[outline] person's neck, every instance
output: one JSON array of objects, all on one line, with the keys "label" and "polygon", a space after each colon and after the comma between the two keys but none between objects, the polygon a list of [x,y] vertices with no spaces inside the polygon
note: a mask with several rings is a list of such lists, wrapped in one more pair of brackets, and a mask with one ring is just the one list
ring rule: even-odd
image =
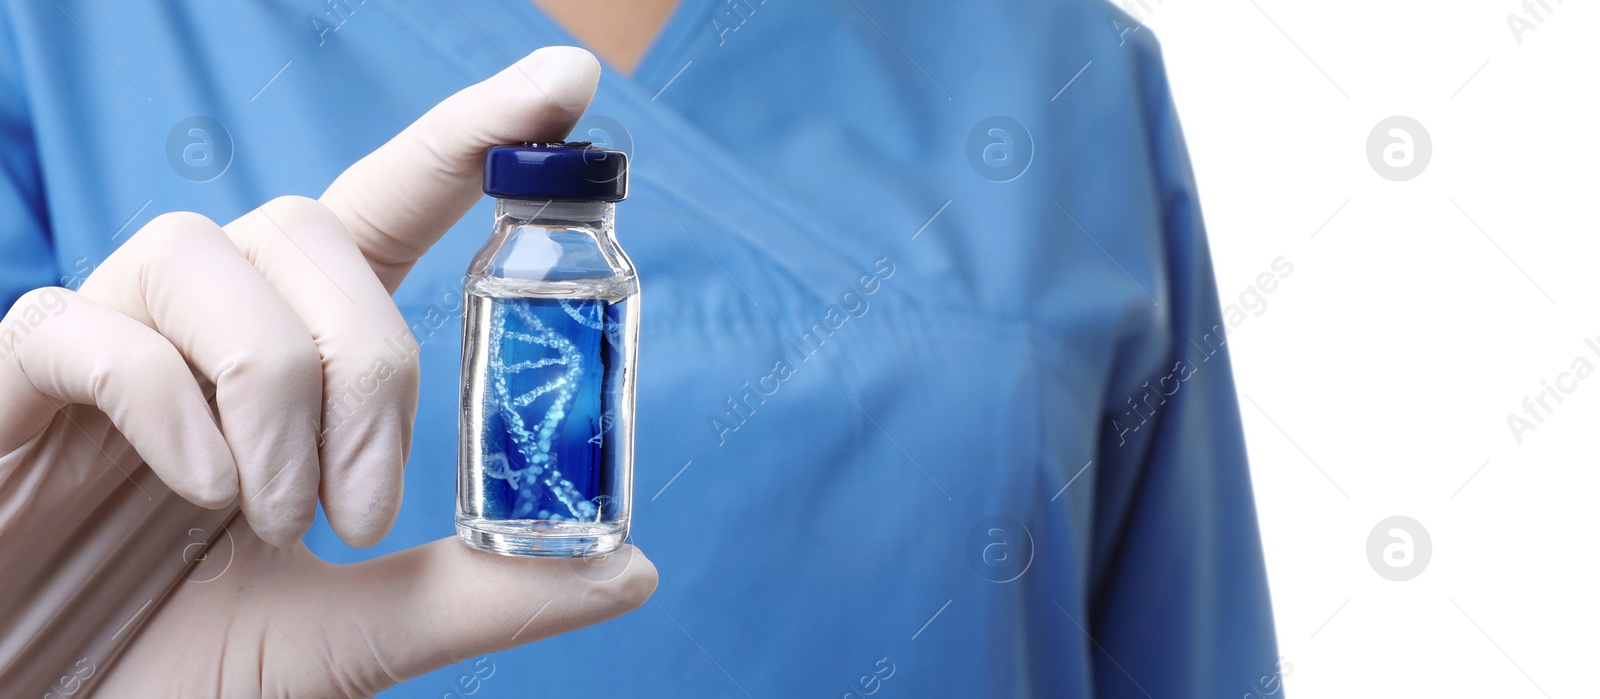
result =
[{"label": "person's neck", "polygon": [[642,57],[678,5],[680,0],[531,0],[534,4],[606,62],[625,75],[631,75]]}]

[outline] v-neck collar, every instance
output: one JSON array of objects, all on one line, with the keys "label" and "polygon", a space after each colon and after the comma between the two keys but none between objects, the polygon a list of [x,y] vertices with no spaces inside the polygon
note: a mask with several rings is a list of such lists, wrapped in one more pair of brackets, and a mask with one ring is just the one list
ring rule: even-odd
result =
[{"label": "v-neck collar", "polygon": [[[413,30],[442,52],[458,60],[476,74],[478,66],[503,64],[521,57],[516,48],[506,46],[505,31],[530,32],[538,38],[537,44],[587,46],[529,0],[492,0],[471,4],[472,14],[456,3],[401,2],[394,4],[414,19]],[[638,61],[632,75],[625,75],[603,60],[607,80],[631,82],[650,94],[654,94],[675,77],[684,66],[697,32],[709,30],[708,18],[720,0],[681,0]],[[443,36],[451,27],[464,32],[455,37]]]},{"label": "v-neck collar", "polygon": [[[671,177],[663,177],[651,167],[638,167],[632,172],[641,192],[651,190],[668,202],[685,209],[761,254],[771,264],[766,273],[788,277],[819,300],[832,290],[817,285],[841,284],[853,279],[861,262],[884,252],[863,250],[856,239],[838,234],[852,223],[830,220],[830,212],[817,210],[797,200],[670,107],[653,99],[660,89],[626,78],[606,65],[595,104],[605,104],[609,116],[627,124],[640,151],[634,156],[640,165],[659,157],[671,162]],[[395,4],[406,9],[415,34],[478,80],[537,47],[573,40],[528,0],[495,0],[476,5],[470,17],[451,3],[416,2]],[[660,71],[664,65],[678,71],[671,58],[693,39],[693,26],[705,16],[697,14],[716,0],[683,0],[659,47],[651,49],[648,58]]]},{"label": "v-neck collar", "polygon": [[[697,33],[707,31],[710,25],[708,18],[714,8],[721,4],[720,0],[680,0],[679,4],[640,59],[636,66],[631,79],[637,84],[653,93],[657,92],[687,65],[689,53]],[[524,0],[531,6],[531,1]]]}]

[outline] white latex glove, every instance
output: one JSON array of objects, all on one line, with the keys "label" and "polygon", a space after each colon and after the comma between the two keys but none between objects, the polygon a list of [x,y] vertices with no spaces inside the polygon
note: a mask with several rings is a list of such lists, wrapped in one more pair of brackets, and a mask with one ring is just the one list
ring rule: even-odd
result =
[{"label": "white latex glove", "polygon": [[365,696],[432,669],[618,616],[642,604],[656,586],[656,570],[630,546],[604,560],[518,559],[479,553],[451,538],[349,567],[324,563],[301,545],[319,498],[334,530],[351,545],[370,546],[388,533],[398,511],[417,398],[418,371],[414,341],[389,295],[418,258],[480,198],[482,151],[493,144],[562,139],[594,93],[600,65],[584,50],[564,47],[538,50],[510,68],[451,97],[339,177],[319,200],[280,197],[222,228],[196,213],[172,213],[154,219],[104,262],[79,290],[36,289],[17,302],[0,327],[0,690],[5,696]]}]

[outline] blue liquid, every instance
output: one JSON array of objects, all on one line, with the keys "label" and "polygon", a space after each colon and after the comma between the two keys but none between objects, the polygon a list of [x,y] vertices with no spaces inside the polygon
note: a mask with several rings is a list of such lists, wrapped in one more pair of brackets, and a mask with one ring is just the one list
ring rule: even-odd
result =
[{"label": "blue liquid", "polygon": [[619,469],[627,457],[622,440],[613,437],[623,400],[625,361],[623,339],[628,300],[527,298],[478,298],[473,305],[483,304],[490,328],[483,350],[487,355],[480,435],[482,467],[479,477],[483,519],[605,523],[615,521],[620,490]]}]

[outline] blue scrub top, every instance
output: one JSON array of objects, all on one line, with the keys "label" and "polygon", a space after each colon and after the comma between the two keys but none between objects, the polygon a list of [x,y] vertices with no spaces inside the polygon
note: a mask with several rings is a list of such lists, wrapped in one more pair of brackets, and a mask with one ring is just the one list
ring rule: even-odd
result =
[{"label": "blue scrub top", "polygon": [[[575,134],[633,154],[632,196],[618,207],[618,236],[638,266],[643,288],[634,539],[660,567],[655,598],[625,618],[415,679],[384,697],[743,696],[1219,697],[1258,692],[1277,664],[1259,535],[1219,306],[1192,176],[1154,37],[1125,14],[1096,0],[913,3],[684,0],[632,79],[607,70],[593,107]],[[526,0],[131,3],[0,1],[0,303],[41,284],[74,286],[135,230],[161,212],[191,209],[223,223],[280,194],[318,195],[337,174],[448,95],[543,45],[577,43]],[[320,520],[306,543],[332,561],[355,561],[453,534],[461,275],[491,226],[487,199],[426,255],[394,297],[423,349],[420,409],[401,515],[392,535],[369,552],[346,548]],[[197,129],[211,142],[213,161],[171,146]]]}]

